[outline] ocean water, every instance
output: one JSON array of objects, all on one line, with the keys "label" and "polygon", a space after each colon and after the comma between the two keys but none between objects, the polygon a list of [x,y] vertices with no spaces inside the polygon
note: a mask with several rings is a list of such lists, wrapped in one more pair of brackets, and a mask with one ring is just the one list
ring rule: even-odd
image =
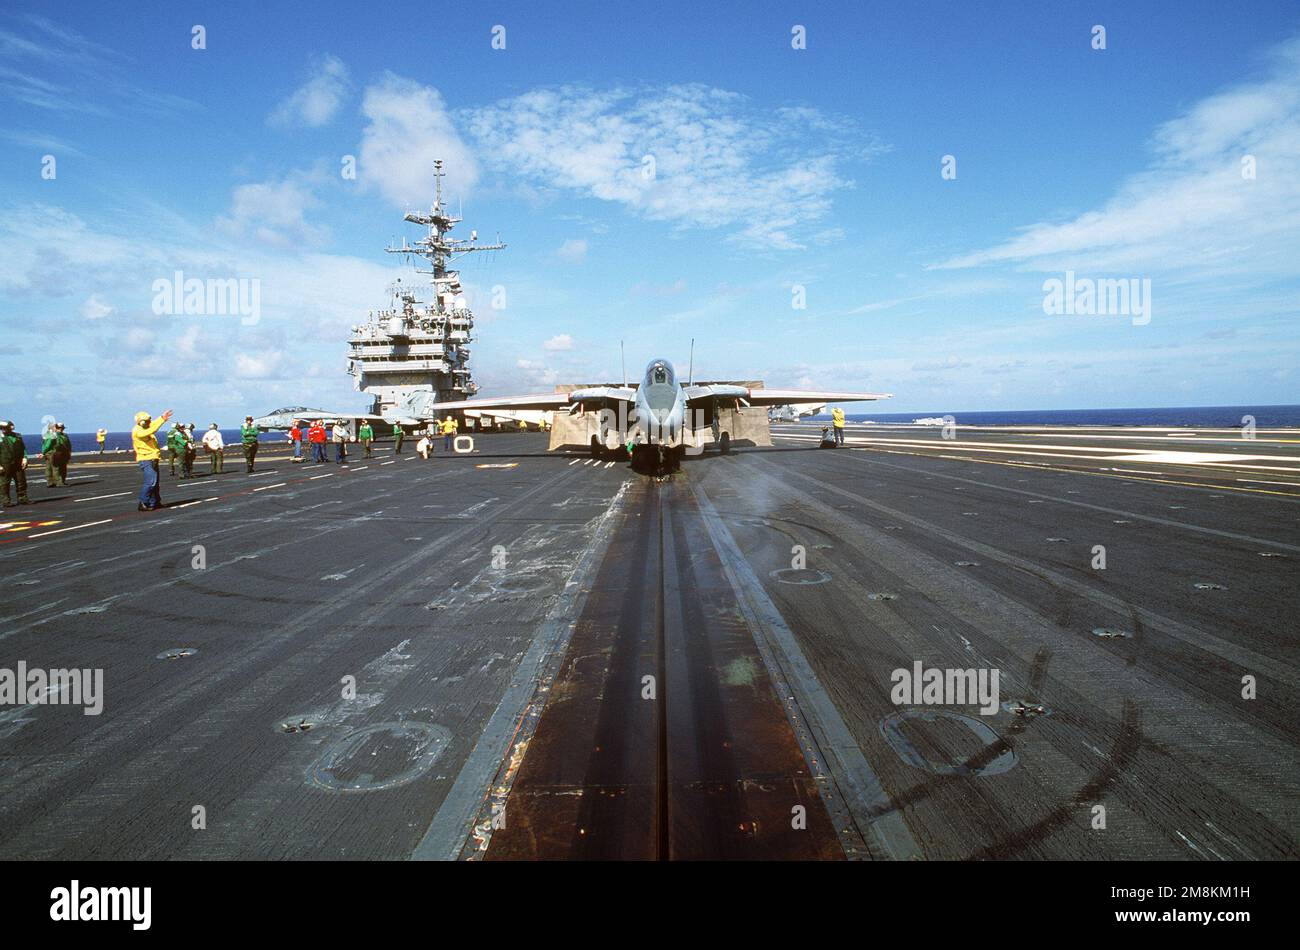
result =
[{"label": "ocean water", "polygon": [[[952,415],[958,424],[977,425],[1128,426],[1238,428],[1243,426],[1243,416],[1253,416],[1257,428],[1300,427],[1300,405],[1266,406],[1039,410],[1003,411],[965,411],[943,410],[903,413],[847,413],[846,418],[852,421],[872,421],[882,423],[909,423],[919,419]],[[814,418],[830,419],[829,413]]]}]

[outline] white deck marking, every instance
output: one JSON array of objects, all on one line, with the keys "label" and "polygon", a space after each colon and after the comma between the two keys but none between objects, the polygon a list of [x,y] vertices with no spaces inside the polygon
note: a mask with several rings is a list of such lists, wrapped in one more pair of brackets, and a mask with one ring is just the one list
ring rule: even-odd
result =
[{"label": "white deck marking", "polygon": [[79,503],[133,494],[133,491],[126,491],[116,493],[94,496],[86,498],[76,499],[74,503]]},{"label": "white deck marking", "polygon": [[[1156,464],[1177,464],[1214,467],[1229,466],[1259,470],[1297,472],[1297,459],[1293,456],[1162,450],[1131,450],[1122,454],[1115,454],[1115,448],[1106,446],[1068,445],[1003,442],[982,442],[963,440],[853,438],[847,441],[850,447],[867,445],[887,447],[891,446],[910,449],[921,448],[942,451],[961,451],[1054,458],[1065,461],[1084,459],[1088,460]],[[806,441],[819,441],[820,435],[800,434],[782,434],[778,437]],[[1245,464],[1260,461],[1291,462],[1291,466],[1270,466]]]},{"label": "white deck marking", "polygon": [[284,487],[287,483],[277,483],[275,484],[269,485],[256,488],[252,491],[257,492],[272,489],[280,487]]},{"label": "white deck marking", "polygon": [[334,473],[328,473],[320,475],[314,476],[310,476],[308,480],[314,480],[328,477],[332,477]]},{"label": "white deck marking", "polygon": [[114,519],[105,519],[102,520],[50,531],[26,535],[27,538],[32,539],[93,526],[105,524],[110,522]]}]

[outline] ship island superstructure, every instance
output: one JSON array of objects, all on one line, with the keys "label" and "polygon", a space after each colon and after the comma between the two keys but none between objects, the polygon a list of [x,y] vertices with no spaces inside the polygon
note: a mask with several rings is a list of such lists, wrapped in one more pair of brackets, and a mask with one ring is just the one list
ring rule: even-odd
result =
[{"label": "ship island superstructure", "polygon": [[404,221],[428,228],[425,236],[417,241],[385,248],[386,252],[427,260],[429,269],[415,268],[418,273],[430,275],[432,299],[421,301],[415,288],[398,280],[388,288],[392,302],[388,308],[369,312],[367,322],[351,328],[348,371],[355,378],[355,388],[372,396],[371,414],[395,420],[415,421],[434,417],[440,405],[466,399],[477,391],[469,365],[474,320],[463,294],[458,272],[448,265],[466,253],[504,249],[505,243],[480,244],[474,231],[467,240],[449,237],[449,233],[463,218],[449,213],[442,197],[443,162],[435,161],[435,199],[429,212],[407,212]]}]

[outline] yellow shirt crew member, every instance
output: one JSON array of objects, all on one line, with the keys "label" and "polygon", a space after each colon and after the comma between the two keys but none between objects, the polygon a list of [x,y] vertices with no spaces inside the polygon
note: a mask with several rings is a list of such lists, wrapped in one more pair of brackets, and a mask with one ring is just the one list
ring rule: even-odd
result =
[{"label": "yellow shirt crew member", "polygon": [[151,421],[148,413],[140,412],[136,414],[136,423],[132,431],[132,440],[136,462],[160,460],[161,454],[155,434],[165,423],[170,416],[170,411]]},{"label": "yellow shirt crew member", "polygon": [[136,460],[141,469],[142,481],[137,507],[138,511],[150,511],[162,509],[159,482],[159,461],[161,454],[155,434],[172,415],[172,410],[167,410],[156,419],[151,419],[149,412],[140,411],[135,416],[135,424],[132,430],[132,443]]}]

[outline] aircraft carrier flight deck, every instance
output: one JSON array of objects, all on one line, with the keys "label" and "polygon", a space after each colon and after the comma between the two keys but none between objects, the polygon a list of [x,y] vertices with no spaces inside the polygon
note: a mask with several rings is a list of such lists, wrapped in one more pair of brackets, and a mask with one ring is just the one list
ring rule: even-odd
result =
[{"label": "aircraft carrier flight deck", "polygon": [[[1300,856],[1300,648],[1300,432],[1154,429],[981,429],[851,424],[845,448],[818,449],[819,424],[774,425],[774,446],[690,458],[668,479],[638,476],[622,458],[546,452],[544,434],[496,434],[477,439],[476,452],[424,460],[381,443],[373,460],[292,465],[282,449],[266,446],[252,476],[228,459],[225,475],[163,480],[164,511],[135,512],[139,472],[129,461],[73,461],[69,488],[47,489],[32,467],[31,504],[0,517],[4,666],[103,669],[103,713],[93,717],[74,705],[7,706],[0,716],[0,858],[151,859],[1022,859],[1293,859]],[[998,669],[997,710],[897,702],[893,673],[924,667]]]}]

